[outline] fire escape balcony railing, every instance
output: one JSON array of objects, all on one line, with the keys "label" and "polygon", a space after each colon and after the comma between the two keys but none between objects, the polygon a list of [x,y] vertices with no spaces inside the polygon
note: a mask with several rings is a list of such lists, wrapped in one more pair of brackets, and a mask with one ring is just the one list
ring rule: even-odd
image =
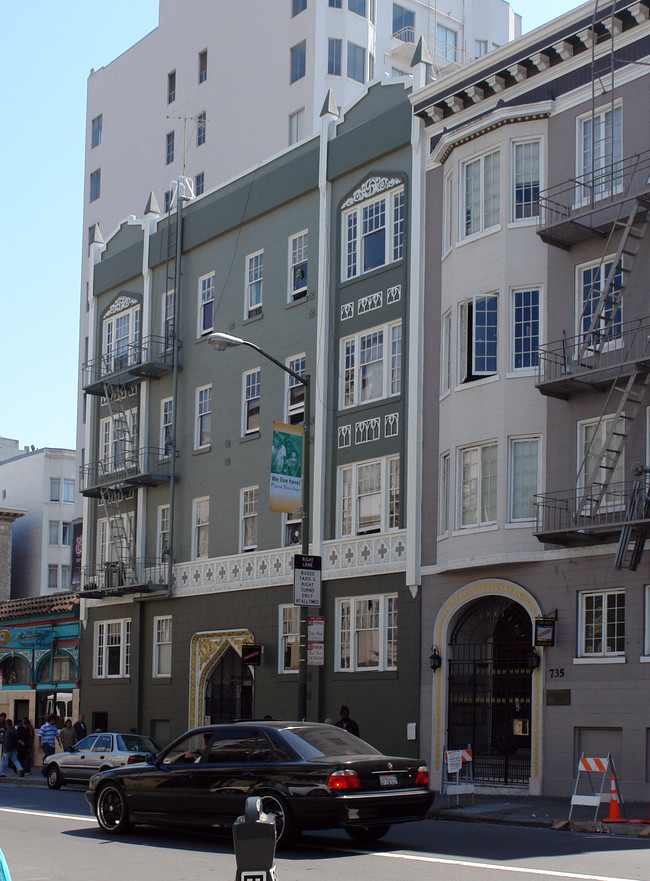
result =
[{"label": "fire escape balcony railing", "polygon": [[625,201],[640,197],[650,192],[650,149],[610,164],[578,177],[569,179],[541,192],[539,198],[538,234],[543,241],[568,249],[574,244],[592,237],[605,235],[613,219],[611,209]]},{"label": "fire escape balcony railing", "polygon": [[134,451],[125,450],[116,456],[104,458],[90,463],[80,470],[80,490],[83,495],[98,496],[103,487],[121,487],[154,486],[170,480],[171,463],[170,456],[164,448],[144,447]]},{"label": "fire escape balcony railing", "polygon": [[[567,399],[576,394],[607,386],[620,375],[625,375],[625,368],[629,366],[630,370],[635,366],[650,364],[650,316],[620,324],[612,329],[610,338],[603,344],[602,340],[594,340],[594,350],[588,350],[581,358],[577,355],[583,349],[584,335],[569,337],[540,346],[538,352],[538,372],[536,385],[542,394]],[[590,335],[596,337],[598,330]]]},{"label": "fire escape balcony railing", "polygon": [[113,353],[106,353],[83,364],[82,371],[82,382],[85,393],[105,395],[105,384],[122,385],[137,381],[143,378],[156,378],[173,369],[173,348],[171,338],[163,336],[149,336],[141,341],[122,345]]},{"label": "fire escape balcony railing", "polygon": [[588,543],[617,540],[623,525],[646,522],[642,506],[638,508],[639,513],[634,521],[629,521],[628,510],[630,495],[635,489],[635,481],[625,481],[610,484],[604,498],[600,501],[596,498],[588,499],[581,505],[582,492],[574,486],[570,489],[535,495],[536,521],[533,532],[539,540],[549,543],[567,544]]},{"label": "fire escape balcony railing", "polygon": [[84,592],[114,593],[118,594],[136,588],[140,590],[146,587],[167,588],[168,565],[167,560],[151,557],[144,557],[134,560],[126,558],[90,564],[84,567],[83,573],[84,577],[83,588]]}]

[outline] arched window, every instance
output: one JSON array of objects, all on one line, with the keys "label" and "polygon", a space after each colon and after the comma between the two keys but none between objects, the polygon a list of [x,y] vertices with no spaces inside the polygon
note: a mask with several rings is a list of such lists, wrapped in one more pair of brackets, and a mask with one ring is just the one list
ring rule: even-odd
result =
[{"label": "arched window", "polygon": [[3,685],[25,684],[31,682],[30,669],[29,665],[25,659],[19,656],[7,656],[0,663],[0,672],[2,675]]}]

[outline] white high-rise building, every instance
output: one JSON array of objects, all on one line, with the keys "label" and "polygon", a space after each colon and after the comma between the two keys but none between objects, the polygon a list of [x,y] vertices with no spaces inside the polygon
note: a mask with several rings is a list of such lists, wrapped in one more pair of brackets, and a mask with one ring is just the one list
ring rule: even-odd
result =
[{"label": "white high-rise building", "polygon": [[[207,0],[160,0],[158,27],[107,66],[90,73],[88,84],[85,166],[84,227],[86,237],[93,235],[97,223],[106,239],[129,213],[143,209],[152,190],[164,212],[171,182],[186,174],[192,181],[197,195],[226,181],[318,130],[321,109],[329,89],[339,107],[346,108],[362,94],[369,82],[383,77],[411,75],[410,63],[418,40],[423,37],[433,62],[432,72],[437,78],[521,35],[521,19],[504,0],[405,0],[268,0],[263,3],[241,0],[234,4]],[[83,244],[80,362],[87,360],[88,239]],[[84,400],[79,409],[78,450],[83,450]]]}]

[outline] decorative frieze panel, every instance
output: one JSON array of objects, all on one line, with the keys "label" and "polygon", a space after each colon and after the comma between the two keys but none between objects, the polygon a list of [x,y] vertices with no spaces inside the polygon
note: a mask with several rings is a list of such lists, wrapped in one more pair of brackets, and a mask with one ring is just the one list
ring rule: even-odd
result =
[{"label": "decorative frieze panel", "polygon": [[338,431],[338,448],[341,449],[351,446],[351,425],[345,425],[343,426],[339,426]]},{"label": "decorative frieze panel", "polygon": [[394,413],[392,414],[386,414],[384,421],[384,437],[394,437],[399,435],[399,413]]},{"label": "decorative frieze panel", "polygon": [[341,306],[341,321],[345,321],[354,317],[354,302],[343,304]]},{"label": "decorative frieze panel", "polygon": [[396,177],[374,176],[369,178],[361,184],[341,206],[343,210],[347,209],[360,202],[373,197],[387,190],[402,185],[402,180]]},{"label": "decorative frieze panel", "polygon": [[356,423],[355,428],[355,444],[362,444],[372,442],[380,439],[381,433],[381,420],[377,417]]},{"label": "decorative frieze panel", "polygon": [[[174,567],[175,581],[174,594],[178,596],[225,592],[236,590],[272,587],[293,583],[293,564],[296,546],[270,551],[264,551],[179,564]],[[368,536],[350,537],[324,542],[321,549],[323,579],[376,575],[388,572],[406,571],[406,530]]]},{"label": "decorative frieze panel", "polygon": [[396,285],[391,287],[387,289],[386,304],[388,305],[392,304],[401,300],[401,285]]},{"label": "decorative frieze panel", "polygon": [[357,310],[359,315],[381,308],[383,304],[383,292],[381,291],[359,299],[357,305]]},{"label": "decorative frieze panel", "polygon": [[126,310],[138,305],[138,301],[123,294],[122,296],[118,297],[104,314],[104,319],[115,314]]}]

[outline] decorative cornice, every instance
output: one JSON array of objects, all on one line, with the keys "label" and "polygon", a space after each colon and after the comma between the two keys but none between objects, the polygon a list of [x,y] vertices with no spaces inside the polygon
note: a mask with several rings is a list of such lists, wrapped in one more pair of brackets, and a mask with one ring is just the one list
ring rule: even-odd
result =
[{"label": "decorative cornice", "polygon": [[106,318],[135,306],[139,305],[139,301],[126,295],[122,295],[118,297],[104,314],[104,318]]},{"label": "decorative cornice", "polygon": [[394,187],[400,186],[403,182],[401,178],[397,177],[393,177],[374,175],[365,181],[343,202],[341,208],[346,209],[360,202],[373,197]]}]

